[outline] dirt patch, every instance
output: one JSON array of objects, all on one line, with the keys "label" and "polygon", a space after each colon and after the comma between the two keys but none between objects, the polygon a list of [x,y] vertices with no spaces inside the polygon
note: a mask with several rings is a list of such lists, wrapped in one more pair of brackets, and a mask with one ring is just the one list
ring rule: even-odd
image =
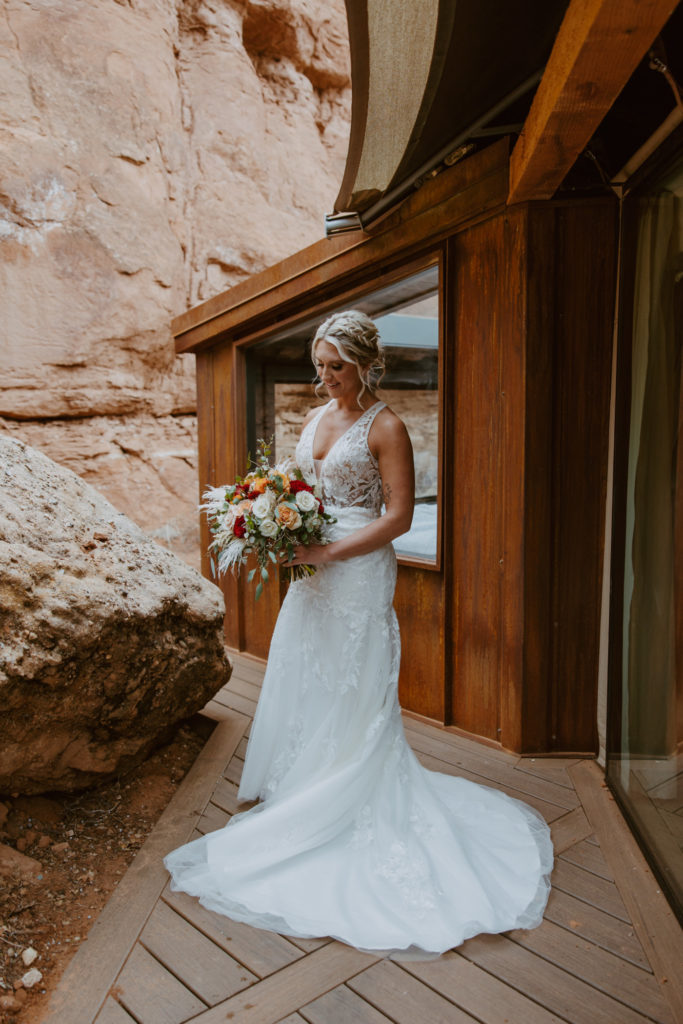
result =
[{"label": "dirt patch", "polygon": [[[0,803],[0,840],[9,859],[15,850],[29,860],[17,859],[19,864],[0,880],[0,1024],[37,1024],[46,1012],[50,995],[72,957],[207,740],[214,723],[198,715],[181,726],[172,740],[132,771],[103,786],[78,794],[50,794],[45,796],[5,798]],[[21,980],[29,972],[38,971],[42,977],[28,989]]]}]

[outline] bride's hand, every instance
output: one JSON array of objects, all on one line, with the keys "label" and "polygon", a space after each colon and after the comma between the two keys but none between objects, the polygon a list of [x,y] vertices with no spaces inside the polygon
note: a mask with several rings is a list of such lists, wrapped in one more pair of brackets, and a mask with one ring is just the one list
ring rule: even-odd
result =
[{"label": "bride's hand", "polygon": [[320,565],[332,560],[330,549],[331,545],[326,545],[314,544],[306,546],[302,545],[296,547],[294,555],[292,559],[283,563],[287,567],[299,564]]}]

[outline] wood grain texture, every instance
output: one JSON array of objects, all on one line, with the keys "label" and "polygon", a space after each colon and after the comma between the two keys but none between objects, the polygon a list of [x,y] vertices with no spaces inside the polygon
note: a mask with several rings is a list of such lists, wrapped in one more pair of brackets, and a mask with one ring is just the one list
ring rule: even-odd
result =
[{"label": "wood grain texture", "polygon": [[623,1003],[599,991],[579,978],[528,951],[504,936],[482,936],[467,940],[461,948],[462,955],[505,982],[532,1000],[545,1007],[572,1024],[646,1024],[647,1018]]},{"label": "wood grain texture", "polygon": [[242,1024],[273,1024],[321,994],[321,992],[335,987],[370,966],[377,958],[335,942],[326,945],[285,969],[272,975],[241,993],[196,1016],[194,1020],[199,1024],[224,1024],[228,1020],[237,1020]]},{"label": "wood grain texture", "polygon": [[642,968],[626,963],[618,956],[584,940],[551,922],[545,920],[538,928],[531,931],[516,930],[507,934],[526,949],[534,952],[541,957],[589,983],[598,990],[660,1024],[675,1024],[669,1006],[663,998],[654,976]]},{"label": "wood grain texture", "polygon": [[[202,495],[207,487],[215,482],[214,456],[215,450],[213,380],[213,355],[211,349],[197,356],[196,367],[198,469],[198,504],[202,499]],[[209,579],[213,578],[208,550],[211,537],[205,514],[199,514],[202,574]]]},{"label": "wood grain texture", "polygon": [[561,1024],[561,1019],[484,971],[477,965],[455,952],[450,952],[432,962],[401,964],[402,969],[414,976],[430,987],[444,994],[463,1010],[470,1013],[482,1024],[498,1024],[502,1021],[519,1022],[525,1024]]},{"label": "wood grain texture", "polygon": [[451,243],[452,289],[445,298],[455,311],[454,337],[447,342],[454,346],[455,375],[453,401],[454,465],[448,468],[444,503],[451,512],[446,529],[452,532],[452,622],[447,626],[452,632],[452,709],[454,725],[477,734],[499,740],[499,680],[501,641],[500,577],[502,556],[500,529],[501,410],[500,383],[500,338],[507,325],[501,325],[501,280],[506,274],[502,220],[498,217],[459,234]]},{"label": "wood grain texture", "polygon": [[422,984],[420,980],[404,971],[397,965],[385,960],[359,975],[348,983],[349,987],[370,1003],[386,1013],[395,1024],[415,1024],[416,1020],[423,1024],[468,1024],[475,1024],[475,1018],[461,1010],[439,993]]},{"label": "wood grain texture", "polygon": [[[144,1019],[146,1024],[181,1024],[205,1009],[206,1005],[183,985],[141,945],[136,944],[119,977],[112,994],[136,1020]],[[73,1020],[67,1014],[62,1020]]]},{"label": "wood grain texture", "polygon": [[444,721],[444,580],[443,573],[403,566],[399,566],[394,604],[398,618],[401,635],[401,663],[399,681],[399,693],[401,705],[438,721]]},{"label": "wood grain texture", "polygon": [[392,1024],[392,1020],[354,992],[346,985],[341,985],[301,1009],[308,1024]]},{"label": "wood grain texture", "polygon": [[222,947],[200,932],[182,916],[178,914],[165,902],[159,900],[140,936],[141,944],[181,982],[195,993],[205,1004],[213,1005],[248,987],[256,980],[256,976],[230,956]]},{"label": "wood grain texture", "polygon": [[511,155],[509,203],[551,198],[674,10],[678,0],[571,0],[521,134]]},{"label": "wood grain texture", "polygon": [[630,924],[625,923],[571,894],[565,893],[558,889],[551,889],[545,917],[576,934],[594,942],[602,948],[612,951],[623,959],[648,970],[649,962]]},{"label": "wood grain texture", "polygon": [[589,819],[593,825],[602,851],[614,877],[641,944],[653,968],[675,1020],[683,1020],[683,932],[641,853],[615,802],[605,788],[601,771],[593,762],[585,762],[569,770]]},{"label": "wood grain texture", "polygon": [[[127,897],[117,932],[130,944],[127,958],[114,954],[123,965],[102,1002],[97,1004],[100,1024],[179,1024],[236,1020],[243,1024],[366,1024],[430,1022],[498,1024],[505,1020],[535,1024],[673,1024],[676,1017],[665,1001],[667,983],[654,971],[634,930],[626,900],[622,901],[613,879],[618,873],[607,851],[610,844],[623,845],[623,821],[613,836],[609,808],[615,809],[597,768],[588,768],[588,785],[580,787],[587,804],[570,809],[548,801],[576,802],[573,781],[577,772],[587,772],[585,763],[522,758],[414,719],[405,719],[407,735],[429,767],[468,778],[524,799],[558,822],[554,833],[561,843],[544,923],[537,930],[478,937],[433,962],[387,962],[328,939],[293,939],[252,928],[207,910],[186,894],[171,892],[167,882],[142,928],[126,928],[131,923],[129,902],[140,897],[123,879],[119,891]],[[198,799],[188,838],[199,836],[192,826],[216,813],[212,828],[224,825],[237,805],[235,799],[245,745],[245,728],[227,764],[217,758],[210,767],[213,789],[203,814]],[[253,709],[264,663],[234,652],[234,675],[218,696],[228,703],[238,698]],[[66,978],[67,1011],[59,1023],[84,1024],[92,1018],[74,1015],[74,979],[88,989],[108,967],[86,943],[79,953],[79,974]],[[628,866],[621,885],[630,890],[655,884],[650,876],[631,871]],[[599,846],[587,812],[602,822]],[[628,897],[648,903],[652,892]],[[675,948],[668,962],[668,970],[675,964]]]},{"label": "wood grain texture", "polygon": [[553,441],[552,463],[553,525],[553,575],[552,608],[553,640],[550,733],[545,749],[597,752],[597,689],[606,493],[614,299],[616,283],[617,204],[608,201],[556,208],[554,248],[558,265],[554,321]]},{"label": "wood grain texture", "polygon": [[92,928],[87,938],[69,964],[59,987],[50,1002],[45,1024],[92,1024],[129,952],[132,943],[144,926],[169,877],[162,860],[166,854],[189,839],[199,813],[211,795],[217,775],[224,770],[243,734],[248,721],[244,716],[233,715],[231,720],[218,724],[205,746]]},{"label": "wood grain texture", "polygon": [[161,898],[199,932],[228,953],[260,978],[281,969],[304,955],[301,950],[286,938],[268,931],[250,927],[204,907],[186,893],[172,891],[167,886]]},{"label": "wood grain texture", "polygon": [[106,1001],[96,1020],[95,1024],[136,1024],[134,1018],[130,1016],[118,1002],[110,997]]}]

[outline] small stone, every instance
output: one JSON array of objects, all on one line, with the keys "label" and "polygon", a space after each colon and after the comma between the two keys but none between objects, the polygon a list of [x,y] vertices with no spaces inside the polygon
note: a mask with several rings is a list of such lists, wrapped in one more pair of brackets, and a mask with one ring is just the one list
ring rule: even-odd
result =
[{"label": "small stone", "polygon": [[37,959],[38,953],[34,947],[28,947],[21,952],[21,958],[23,962],[26,967],[30,967],[33,962]]},{"label": "small stone", "polygon": [[51,844],[51,837],[45,834],[43,834],[39,837],[38,844],[38,849],[44,849]]},{"label": "small stone", "polygon": [[15,991],[14,998],[23,1006],[26,1002],[28,998],[28,994],[26,990],[22,987]]},{"label": "small stone", "polygon": [[38,832],[30,828],[25,834],[25,839],[28,846],[32,846],[38,837]]},{"label": "small stone", "polygon": [[42,869],[41,863],[34,859],[4,844],[0,844],[0,877],[16,873],[25,878],[29,878],[34,877],[41,873]]},{"label": "small stone", "polygon": [[21,979],[25,988],[29,989],[42,981],[43,975],[37,968],[32,968],[24,974]]},{"label": "small stone", "polygon": [[20,853],[24,853],[27,848],[27,842],[25,837],[21,836],[16,841],[16,848]]},{"label": "small stone", "polygon": [[4,1011],[11,1015],[18,1013],[22,1007],[22,1002],[17,999],[15,995],[3,994],[0,997],[0,1011]]},{"label": "small stone", "polygon": [[52,845],[51,849],[53,853],[61,853],[67,851],[69,848],[69,843],[67,842],[56,843],[56,844]]}]

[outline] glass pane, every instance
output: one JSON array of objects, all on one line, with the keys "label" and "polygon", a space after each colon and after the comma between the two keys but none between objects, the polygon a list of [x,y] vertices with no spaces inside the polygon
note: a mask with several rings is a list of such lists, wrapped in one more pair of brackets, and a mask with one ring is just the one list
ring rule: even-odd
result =
[{"label": "glass pane", "polygon": [[616,441],[629,447],[627,455],[624,549],[612,556],[623,561],[623,607],[621,611],[621,678],[609,681],[618,690],[612,706],[620,710],[612,723],[607,772],[672,898],[683,909],[683,412],[681,404],[681,357],[683,331],[683,163],[676,172],[635,202],[638,222],[630,363],[630,419],[627,436]]},{"label": "glass pane", "polygon": [[[438,381],[439,351],[439,266],[434,264],[401,280],[346,302],[338,308],[357,308],[367,313],[376,321],[385,350],[387,370],[378,394],[405,422],[414,447],[416,475],[416,507],[411,530],[393,543],[399,557],[417,558],[435,564],[437,556],[439,455],[438,446],[439,405]],[[314,373],[310,357],[310,342],[322,316],[306,319],[250,348],[247,355],[247,390],[248,438],[250,450],[254,451],[258,437],[274,437],[276,458],[293,454],[305,415],[312,406],[325,403],[315,395],[312,384]]]}]

